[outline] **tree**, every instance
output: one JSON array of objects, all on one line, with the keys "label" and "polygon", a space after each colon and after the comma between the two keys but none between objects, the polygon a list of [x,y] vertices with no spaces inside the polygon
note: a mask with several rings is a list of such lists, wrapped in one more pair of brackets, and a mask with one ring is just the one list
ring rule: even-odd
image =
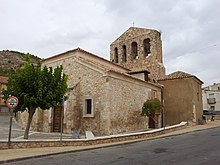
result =
[{"label": "tree", "polygon": [[36,65],[31,64],[29,60],[29,54],[27,54],[26,59],[23,65],[22,69],[16,71],[11,69],[7,86],[7,90],[3,90],[3,99],[7,99],[9,95],[15,95],[19,100],[19,104],[14,110],[14,112],[21,111],[21,112],[26,111],[28,112],[28,119],[27,124],[24,135],[24,139],[28,139],[28,136],[31,123],[33,117],[37,107],[41,108],[42,110],[46,110],[52,107],[61,106],[62,102],[62,98],[67,91],[67,75],[64,74],[62,66],[57,66],[54,70],[45,66],[42,69],[40,64]]},{"label": "tree", "polygon": [[162,108],[160,100],[156,98],[152,99],[149,99],[145,102],[144,103],[142,109],[141,115],[143,116],[147,116],[153,119],[156,124],[157,122],[155,118],[155,114],[156,112],[160,112],[161,110],[161,106]]}]

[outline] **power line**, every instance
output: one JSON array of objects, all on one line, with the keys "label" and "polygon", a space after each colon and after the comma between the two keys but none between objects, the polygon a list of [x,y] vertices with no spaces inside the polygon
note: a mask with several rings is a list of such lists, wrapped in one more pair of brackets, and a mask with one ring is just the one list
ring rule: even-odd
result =
[{"label": "power line", "polygon": [[188,52],[196,52],[207,49],[213,47],[215,47],[220,46],[219,43],[211,45],[201,48],[190,51]]}]

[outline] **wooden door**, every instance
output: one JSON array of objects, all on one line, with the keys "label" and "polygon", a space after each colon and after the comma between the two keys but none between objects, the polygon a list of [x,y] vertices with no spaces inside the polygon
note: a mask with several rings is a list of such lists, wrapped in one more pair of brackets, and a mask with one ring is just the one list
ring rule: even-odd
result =
[{"label": "wooden door", "polygon": [[61,130],[61,121],[62,111],[62,107],[56,107],[54,108],[53,123],[53,132],[60,132]]},{"label": "wooden door", "polygon": [[149,128],[153,128],[154,130],[155,126],[155,122],[150,116],[149,118],[149,122],[148,125],[149,123]]}]

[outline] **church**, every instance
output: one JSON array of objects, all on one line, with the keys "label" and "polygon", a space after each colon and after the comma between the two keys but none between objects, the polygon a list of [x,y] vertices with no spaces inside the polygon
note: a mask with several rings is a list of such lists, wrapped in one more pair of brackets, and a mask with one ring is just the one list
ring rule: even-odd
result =
[{"label": "church", "polygon": [[[143,130],[147,130],[150,128],[159,128],[163,126],[178,123],[182,121],[187,121],[196,123],[201,116],[200,111],[200,102],[202,103],[200,99],[201,92],[200,92],[202,81],[195,76],[181,77],[180,80],[193,85],[193,92],[197,94],[189,99],[190,108],[185,110],[189,115],[183,115],[186,113],[177,111],[182,104],[181,99],[177,100],[177,104],[173,107],[169,105],[175,97],[175,93],[170,97],[169,91],[164,87],[170,88],[169,83],[175,87],[175,82],[170,81],[165,73],[165,68],[163,64],[161,35],[159,31],[151,29],[147,29],[134,27],[130,27],[110,45],[110,60],[107,60],[85,50],[78,48],[47,58],[42,61],[42,65],[54,68],[62,64],[64,73],[68,75],[68,90],[67,94],[68,98],[64,104],[64,112],[60,106],[45,111],[37,110],[31,125],[32,130],[48,132],[61,132],[61,122],[63,122],[63,133],[71,133],[77,130],[82,136],[87,131],[91,131],[95,136],[99,136],[133,132]],[[156,115],[157,117],[155,121],[145,116],[141,116],[142,107],[145,100],[154,98],[158,98],[164,106],[171,107],[164,112]],[[168,115],[169,109],[176,110],[175,114],[182,116],[176,121],[164,123],[170,119],[166,117],[166,111]],[[179,93],[177,97],[188,97],[192,89],[186,85],[186,89],[180,89],[186,93]],[[19,122],[25,127],[25,118],[19,118]],[[188,82],[183,78],[188,78],[193,81]],[[164,99],[165,96],[172,99]],[[172,112],[170,117],[172,118]]]}]

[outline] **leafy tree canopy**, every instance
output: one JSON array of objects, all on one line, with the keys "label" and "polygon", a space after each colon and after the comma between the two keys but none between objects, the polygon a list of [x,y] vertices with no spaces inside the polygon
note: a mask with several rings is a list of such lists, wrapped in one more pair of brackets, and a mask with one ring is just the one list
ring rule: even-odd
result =
[{"label": "leafy tree canopy", "polygon": [[159,99],[155,98],[154,99],[150,99],[148,100],[143,104],[142,111],[141,115],[150,117],[154,117],[156,111],[160,111],[161,109],[161,103]]},{"label": "leafy tree canopy", "polygon": [[26,59],[21,70],[17,71],[11,69],[7,86],[7,90],[4,90],[3,93],[4,99],[7,99],[9,95],[15,96],[19,99],[19,103],[17,107],[16,107],[14,111],[27,111],[29,114],[29,116],[24,138],[27,139],[31,121],[36,109],[38,107],[44,110],[48,109],[52,107],[58,106],[62,104],[62,98],[67,91],[67,75],[63,74],[63,70],[62,66],[57,66],[54,70],[45,66],[42,69],[40,64],[35,66],[29,62],[29,54],[27,54]]}]

